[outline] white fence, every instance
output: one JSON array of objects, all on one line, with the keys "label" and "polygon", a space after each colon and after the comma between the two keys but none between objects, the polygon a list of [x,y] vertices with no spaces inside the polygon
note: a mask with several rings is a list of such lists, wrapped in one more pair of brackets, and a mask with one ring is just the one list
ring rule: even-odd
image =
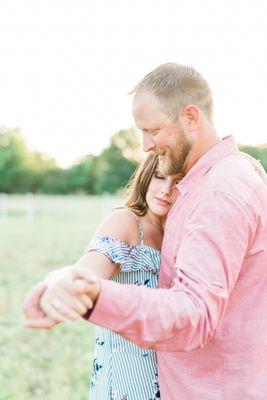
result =
[{"label": "white fence", "polygon": [[87,203],[89,199],[94,198],[97,205],[93,204],[101,218],[102,218],[108,214],[113,209],[122,203],[122,199],[117,197],[112,196],[108,193],[105,193],[100,196],[71,196],[49,196],[35,195],[31,193],[26,193],[28,194],[18,196],[14,195],[8,195],[5,193],[0,193],[0,220],[4,220],[18,215],[30,220],[34,220],[39,214],[48,214],[53,208],[53,213],[60,213],[63,204],[67,204],[70,199],[83,199],[82,201]]},{"label": "white fence", "polygon": [[[23,196],[23,200],[21,206],[26,218],[30,220],[34,219],[35,214],[34,205],[34,196],[32,193],[28,193]],[[8,218],[10,209],[10,205],[9,196],[5,193],[0,193],[0,219],[4,219]]]}]

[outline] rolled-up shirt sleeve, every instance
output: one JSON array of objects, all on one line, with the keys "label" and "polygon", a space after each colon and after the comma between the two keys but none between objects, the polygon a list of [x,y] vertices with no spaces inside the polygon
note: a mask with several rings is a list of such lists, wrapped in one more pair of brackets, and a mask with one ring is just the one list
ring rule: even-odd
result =
[{"label": "rolled-up shirt sleeve", "polygon": [[175,272],[171,287],[167,288],[152,289],[133,285],[124,285],[111,281],[101,280],[101,291],[96,305],[90,316],[90,321],[96,324],[112,330],[142,347],[163,351],[190,351],[203,347],[213,336],[219,321],[225,312],[230,294],[234,287],[244,259],[254,238],[256,227],[256,217],[253,212],[253,206],[248,202],[244,204],[230,194],[218,191],[212,191],[201,196],[201,201],[192,212],[184,226],[180,244],[174,262]]}]

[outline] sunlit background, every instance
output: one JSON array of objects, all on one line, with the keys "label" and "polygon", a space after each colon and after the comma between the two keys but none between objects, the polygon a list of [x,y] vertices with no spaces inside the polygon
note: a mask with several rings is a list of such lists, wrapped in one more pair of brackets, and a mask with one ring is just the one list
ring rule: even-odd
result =
[{"label": "sunlit background", "polygon": [[60,325],[48,332],[27,330],[22,325],[21,305],[27,291],[53,269],[72,264],[79,258],[88,244],[98,224],[110,210],[123,203],[122,191],[139,162],[141,153],[131,114],[131,99],[127,94],[146,73],[163,63],[172,61],[195,66],[209,82],[214,94],[216,127],[221,136],[234,133],[243,150],[260,159],[267,172],[267,144],[266,97],[267,81],[266,64],[267,44],[267,1],[225,0],[161,0],[0,0],[0,332],[0,400],[84,400],[88,397],[95,340],[92,325],[82,321],[68,325]]},{"label": "sunlit background", "polygon": [[0,71],[0,126],[11,128],[19,127],[30,148],[40,151],[56,159],[60,166],[69,166],[78,158],[88,153],[97,154],[107,145],[111,135],[121,129],[133,126],[131,111],[131,100],[127,95],[131,88],[149,71],[160,64],[171,61],[193,65],[205,76],[213,90],[216,110],[215,119],[217,129],[221,136],[234,133],[239,143],[256,144],[267,142],[266,99],[267,80],[266,67],[267,41],[267,27],[266,23],[267,1],[227,0],[223,1],[205,0],[200,1],[168,0],[161,1],[143,0],[128,1],[122,0],[45,0],[9,0],[0,2],[0,50],[1,54]]}]

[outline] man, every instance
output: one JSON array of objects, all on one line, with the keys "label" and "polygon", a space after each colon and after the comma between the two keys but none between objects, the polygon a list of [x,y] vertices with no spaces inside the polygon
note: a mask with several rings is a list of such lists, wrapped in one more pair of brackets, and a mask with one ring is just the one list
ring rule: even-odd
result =
[{"label": "man", "polygon": [[[165,64],[154,70],[143,79],[134,90],[133,113],[137,127],[142,131],[144,150],[157,152],[160,156],[160,169],[163,174],[186,173],[185,177],[177,186],[179,196],[167,219],[163,244],[159,286],[157,290],[128,285],[120,285],[111,281],[92,279],[88,271],[77,271],[76,276],[86,278],[89,285],[79,286],[90,294],[95,305],[87,315],[89,321],[112,330],[141,346],[157,349],[161,397],[165,400],[235,400],[266,399],[267,387],[267,269],[267,189],[260,177],[238,150],[232,137],[220,140],[213,125],[213,105],[211,92],[207,83],[197,71],[190,67],[173,64]],[[41,283],[28,297],[25,307],[26,315],[37,316],[38,302],[44,287]],[[50,323],[40,314],[39,326]]]}]

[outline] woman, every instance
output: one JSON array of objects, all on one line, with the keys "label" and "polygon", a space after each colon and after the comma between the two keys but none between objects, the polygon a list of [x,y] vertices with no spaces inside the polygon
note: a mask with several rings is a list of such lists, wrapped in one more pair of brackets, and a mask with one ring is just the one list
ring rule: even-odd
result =
[{"label": "woman", "polygon": [[[160,263],[160,252],[163,236],[163,228],[166,217],[179,192],[175,188],[178,176],[164,177],[159,173],[157,156],[149,155],[138,169],[128,188],[130,195],[123,208],[114,210],[102,223],[96,232],[92,241],[82,257],[72,268],[81,267],[90,268],[96,276],[127,284],[145,285],[151,288],[157,288]],[[90,400],[97,399],[114,399],[125,400],[129,399],[150,400],[160,398],[157,369],[156,355],[153,350],[141,348],[112,332],[100,327],[96,327],[96,346],[94,358],[90,394]],[[59,322],[68,319],[74,319],[86,310],[65,290],[61,280],[53,282],[53,273],[47,289],[41,300],[41,306],[48,316]],[[88,299],[82,298],[81,302],[85,306]]]}]

